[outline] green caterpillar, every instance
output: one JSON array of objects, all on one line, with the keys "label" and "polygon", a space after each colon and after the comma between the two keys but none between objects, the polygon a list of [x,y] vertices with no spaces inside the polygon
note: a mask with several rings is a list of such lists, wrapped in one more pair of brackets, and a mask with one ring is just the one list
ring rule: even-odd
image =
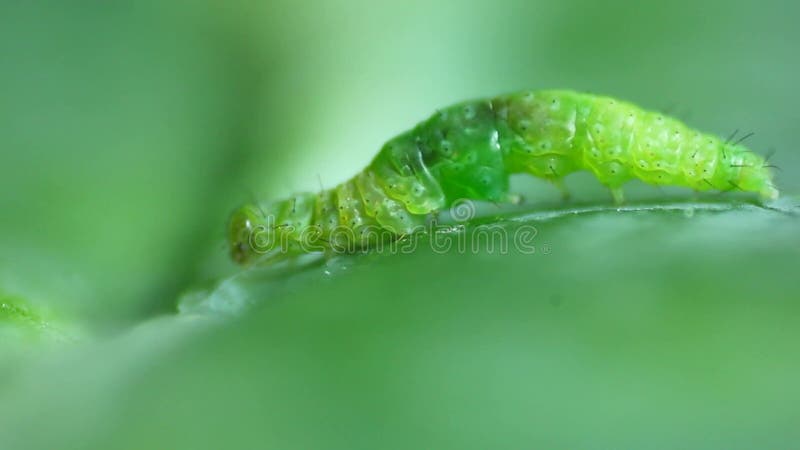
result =
[{"label": "green caterpillar", "polygon": [[307,193],[270,205],[266,211],[253,204],[242,206],[230,217],[228,237],[233,260],[246,265],[264,255],[308,253],[306,243],[314,241],[317,251],[345,247],[367,248],[381,238],[371,231],[382,230],[395,237],[413,233],[424,225],[427,216],[453,204],[458,198],[496,202],[509,201],[509,175],[527,172],[562,187],[562,179],[573,171],[590,170],[601,183],[609,187],[616,203],[623,202],[622,184],[634,178],[656,185],[686,186],[698,191],[735,189],[758,193],[762,199],[775,199],[779,196],[765,159],[742,146],[691,129],[677,120],[612,98],[561,90],[516,93],[491,99],[461,103],[439,111],[429,119],[387,142],[367,168],[348,181],[317,194]]}]

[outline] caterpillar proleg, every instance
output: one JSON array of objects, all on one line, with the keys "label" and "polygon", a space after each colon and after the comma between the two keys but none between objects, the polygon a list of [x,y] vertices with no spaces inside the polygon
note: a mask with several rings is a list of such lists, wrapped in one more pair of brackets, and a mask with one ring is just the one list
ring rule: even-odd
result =
[{"label": "caterpillar proleg", "polygon": [[360,173],[340,185],[316,194],[300,194],[264,208],[253,204],[241,206],[230,218],[228,235],[232,259],[245,265],[268,253],[298,254],[334,248],[367,247],[383,237],[379,230],[396,237],[416,232],[429,215],[452,205],[458,198],[496,202],[509,201],[509,175],[524,172],[560,185],[565,175],[587,169],[609,188],[616,202],[623,202],[622,185],[633,178],[650,184],[688,187],[698,191],[733,189],[756,193],[765,201],[778,198],[771,171],[764,159],[741,144],[696,131],[677,120],[616,99],[564,90],[513,93],[486,100],[465,102],[437,111],[432,117],[385,143],[373,161]]}]

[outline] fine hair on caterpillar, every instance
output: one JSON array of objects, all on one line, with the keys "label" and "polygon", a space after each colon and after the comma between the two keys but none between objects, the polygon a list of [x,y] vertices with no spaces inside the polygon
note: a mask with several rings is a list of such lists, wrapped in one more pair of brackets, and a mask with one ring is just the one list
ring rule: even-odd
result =
[{"label": "fine hair on caterpillar", "polygon": [[740,191],[758,194],[762,200],[775,200],[779,195],[768,160],[743,146],[752,133],[739,134],[737,129],[725,140],[692,129],[676,119],[616,99],[563,90],[516,93],[458,104],[437,111],[432,117],[387,142],[364,170],[332,189],[302,194],[266,205],[248,204],[238,209],[229,220],[228,237],[233,260],[246,265],[267,255],[297,255],[310,252],[302,243],[313,237],[316,246],[311,251],[331,252],[367,249],[421,232],[437,213],[453,206],[460,199],[498,203],[514,201],[509,189],[510,174],[523,173],[546,179],[565,193],[563,178],[581,169],[592,173],[600,183],[608,187],[616,204],[623,203],[623,184],[634,178],[656,186],[683,186],[699,191]]}]

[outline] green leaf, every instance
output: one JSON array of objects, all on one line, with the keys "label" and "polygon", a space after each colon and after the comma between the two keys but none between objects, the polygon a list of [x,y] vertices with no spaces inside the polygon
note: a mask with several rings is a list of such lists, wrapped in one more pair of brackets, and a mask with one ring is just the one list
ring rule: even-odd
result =
[{"label": "green leaf", "polygon": [[[149,323],[109,343],[76,350],[67,359],[15,379],[2,404],[16,404],[14,410],[0,410],[0,421],[14,431],[0,446],[12,448],[22,435],[27,448],[78,445],[99,448],[204,448],[257,445],[269,448],[519,448],[536,442],[546,447],[574,448],[713,447],[717,448],[788,447],[800,437],[793,424],[800,395],[795,382],[800,366],[795,347],[800,338],[795,266],[800,257],[800,223],[795,206],[767,209],[747,204],[717,202],[575,208],[530,213],[513,213],[496,222],[510,235],[525,227],[535,227],[534,253],[510,247],[507,255],[489,251],[483,240],[477,251],[437,253],[423,237],[414,253],[345,256],[296,268],[269,267],[243,272],[185,303],[182,315]],[[21,400],[32,393],[50,400],[46,417],[35,403]],[[474,223],[453,238],[479,236],[481,223]],[[49,422],[48,433],[34,433],[42,419]],[[220,311],[235,313],[222,320]],[[44,382],[54,372],[61,377]],[[97,399],[88,408],[84,399]]]}]

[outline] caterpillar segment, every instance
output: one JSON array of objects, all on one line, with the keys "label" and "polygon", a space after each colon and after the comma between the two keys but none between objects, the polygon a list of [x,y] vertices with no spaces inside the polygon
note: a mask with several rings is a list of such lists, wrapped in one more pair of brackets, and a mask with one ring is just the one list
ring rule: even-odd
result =
[{"label": "caterpillar segment", "polygon": [[432,117],[387,142],[369,165],[360,174],[334,188],[315,194],[307,193],[274,203],[265,210],[253,204],[238,208],[228,223],[232,258],[243,265],[273,255],[296,255],[315,250],[354,250],[374,245],[379,239],[396,238],[422,229],[427,217],[461,199],[501,202],[509,202],[509,175],[523,172],[549,181],[563,191],[563,178],[576,171],[588,170],[611,191],[615,202],[623,202],[622,185],[634,178],[655,185],[684,186],[698,191],[735,189],[759,194],[763,200],[777,199],[779,193],[772,183],[772,172],[762,157],[741,146],[691,129],[678,120],[612,98],[561,90],[517,93],[484,100],[461,103],[436,112]]}]

